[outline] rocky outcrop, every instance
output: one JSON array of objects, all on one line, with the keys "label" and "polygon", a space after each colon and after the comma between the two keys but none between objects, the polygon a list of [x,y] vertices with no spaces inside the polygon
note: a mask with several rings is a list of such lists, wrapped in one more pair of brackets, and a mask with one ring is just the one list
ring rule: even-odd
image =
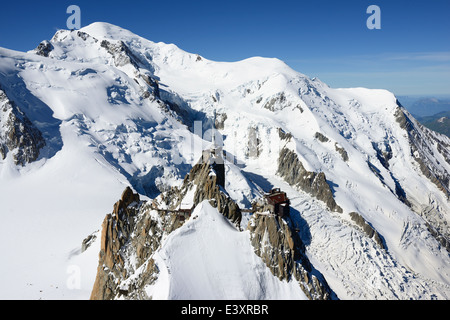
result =
[{"label": "rocky outcrop", "polygon": [[355,212],[350,212],[349,214],[351,218],[362,230],[368,237],[373,239],[377,244],[379,246],[382,248],[386,249],[383,242],[382,238],[378,232],[359,214]]},{"label": "rocky outcrop", "polygon": [[[264,108],[269,110],[273,112],[285,109],[286,108],[291,108],[293,107],[299,109],[302,114],[304,111],[300,104],[293,104],[293,102],[287,97],[286,96],[285,92],[279,92],[266,101],[263,106]],[[256,101],[256,103],[260,103],[262,101],[262,97]]]},{"label": "rocky outcrop", "polygon": [[127,186],[120,199],[113,207],[113,212],[105,217],[102,225],[101,244],[97,274],[91,295],[92,300],[107,300],[121,297],[127,299],[149,299],[145,291],[145,287],[152,284],[158,277],[159,272],[152,257],[154,252],[160,247],[163,237],[169,234],[183,225],[186,220],[190,218],[191,209],[204,200],[209,200],[213,206],[239,228],[241,219],[241,212],[238,206],[226,193],[223,187],[225,177],[222,169],[223,161],[220,154],[213,151],[208,150],[203,153],[202,159],[196,164],[185,178],[182,187],[174,187],[167,191],[162,193],[151,202],[140,201],[139,195],[135,193]]},{"label": "rocky outcrop", "polygon": [[45,141],[41,133],[28,118],[18,107],[14,102],[9,99],[4,91],[0,87],[0,155],[2,159],[5,159],[8,152],[12,152],[14,161],[14,164],[23,166],[34,161],[38,158],[40,151],[45,145]]},{"label": "rocky outcrop", "polygon": [[432,226],[432,224],[427,222],[426,225],[427,228],[431,235],[450,253],[450,239],[449,239],[444,235],[442,233],[442,228],[439,228],[439,229],[433,226],[434,225],[440,226],[440,224],[435,222]]},{"label": "rocky outcrop", "polygon": [[320,132],[316,132],[315,134],[315,138],[321,142],[323,142],[324,143],[329,141],[328,137],[327,137],[321,133]]},{"label": "rocky outcrop", "polygon": [[319,172],[319,173],[307,171],[299,159],[296,153],[287,148],[283,148],[280,152],[278,163],[278,169],[277,173],[282,177],[290,184],[310,194],[325,203],[330,210],[342,213],[342,208],[336,204],[333,195],[333,193],[329,185],[323,172]]},{"label": "rocky outcrop", "polygon": [[36,54],[41,56],[48,57],[50,52],[55,48],[53,46],[49,41],[45,40],[41,42],[35,50],[35,52]]},{"label": "rocky outcrop", "polygon": [[435,165],[433,159],[434,159],[433,150],[430,149],[430,142],[438,146],[438,151],[441,152],[446,162],[450,157],[450,153],[446,147],[450,140],[443,136],[440,139],[428,129],[424,127],[414,120],[404,108],[399,105],[395,113],[396,120],[399,124],[401,128],[405,130],[410,143],[411,153],[414,159],[419,165],[420,171],[450,198],[450,173],[444,171]]},{"label": "rocky outcrop", "polygon": [[186,217],[179,213],[153,209],[150,203],[140,201],[139,196],[127,186],[120,199],[113,207],[113,212],[105,217],[102,227],[98,269],[91,295],[91,300],[108,300],[120,298],[129,299],[149,299],[145,292],[145,287],[154,283],[158,276],[158,270],[152,257],[153,253],[159,248],[163,237],[183,225]]},{"label": "rocky outcrop", "polygon": [[163,210],[154,210],[149,203],[138,200],[139,196],[127,188],[124,192],[121,199],[114,205],[113,213],[106,216],[102,226],[101,245],[97,274],[91,295],[91,300],[107,300],[120,298],[129,299],[149,299],[145,292],[145,287],[154,283],[158,276],[158,270],[152,257],[153,253],[160,247],[162,238],[181,226],[184,222],[186,217],[177,213]]},{"label": "rocky outcrop", "polygon": [[185,178],[183,184],[180,188],[174,187],[169,191],[162,194],[153,201],[155,207],[164,207],[170,210],[176,210],[183,206],[189,208],[193,208],[204,200],[210,200],[211,205],[217,208],[219,212],[227,218],[239,228],[242,216],[239,206],[233,201],[224,188],[225,184],[225,173],[224,160],[220,150],[216,150],[205,150],[200,161],[192,168],[190,172]]},{"label": "rocky outcrop", "polygon": [[305,247],[297,233],[292,229],[290,221],[273,214],[269,214],[265,212],[255,212],[250,221],[247,228],[250,232],[251,242],[255,249],[255,253],[260,257],[275,276],[282,280],[288,281],[293,280],[297,281],[307,297],[312,300],[326,300],[331,299],[333,294],[325,280],[317,271],[314,271],[305,253]]},{"label": "rocky outcrop", "polygon": [[112,299],[117,293],[117,283],[116,279],[126,277],[125,260],[123,254],[125,244],[128,242],[130,235],[134,228],[134,219],[138,210],[139,196],[132,191],[128,186],[123,193],[119,201],[115,203],[112,213],[107,215],[104,220],[102,225],[101,242],[101,246],[99,256],[99,264],[96,278],[91,295],[91,299],[96,300]]},{"label": "rocky outcrop", "polygon": [[280,92],[274,96],[263,105],[264,108],[267,109],[271,111],[281,110],[285,108],[286,107],[290,106],[290,103],[286,97],[284,92]]},{"label": "rocky outcrop", "polygon": [[97,238],[97,235],[98,231],[95,232],[89,235],[84,239],[83,239],[81,247],[81,253],[85,251],[94,243]]},{"label": "rocky outcrop", "polygon": [[197,188],[194,198],[194,202],[195,206],[204,200],[211,200],[210,202],[212,206],[217,208],[219,212],[227,218],[239,228],[241,222],[242,216],[241,211],[239,207],[221,187],[217,183],[219,176],[217,175],[208,175],[204,181],[203,188],[201,184]]},{"label": "rocky outcrop", "polygon": [[[402,129],[406,130],[406,135],[409,141],[411,156],[416,161],[421,172],[427,178],[450,199],[450,173],[446,171],[443,166],[436,165],[434,152],[431,148],[432,145],[437,146],[437,152],[441,153],[446,162],[450,164],[450,152],[448,146],[450,146],[450,139],[444,135],[440,135],[426,128],[419,123],[397,102],[398,107],[395,112],[396,120]],[[426,219],[429,231],[435,237],[438,242],[450,252],[449,248],[450,238],[450,229],[445,217],[445,213],[440,210],[439,206],[434,205],[431,196],[430,201],[430,205],[415,207],[412,200],[406,202],[412,209]],[[405,198],[409,197],[405,192]]]},{"label": "rocky outcrop", "polygon": [[343,161],[347,162],[349,159],[347,151],[342,147],[338,145],[337,141],[335,144],[335,150],[340,154]]},{"label": "rocky outcrop", "polygon": [[288,132],[285,132],[283,129],[279,128],[278,127],[278,131],[279,137],[281,140],[290,141],[292,137],[292,134]]},{"label": "rocky outcrop", "polygon": [[139,68],[137,64],[139,60],[130,50],[123,41],[119,41],[115,43],[111,42],[107,40],[103,40],[100,44],[101,47],[105,48],[108,53],[113,57],[115,66],[118,67],[124,66],[128,64],[132,64],[135,68]]},{"label": "rocky outcrop", "polygon": [[[155,98],[155,99],[160,97],[160,93],[159,88],[158,81],[153,79],[153,78],[148,75],[140,73],[139,72],[138,77],[138,78],[142,78],[148,86],[147,90],[144,91],[143,98],[147,98],[151,97]],[[173,107],[172,105],[172,109],[175,109],[174,105]]]},{"label": "rocky outcrop", "polygon": [[88,34],[84,32],[80,31],[77,31],[77,36],[84,40],[85,41],[86,41],[91,38],[92,38],[92,40],[96,43],[99,41],[96,38],[92,37]]},{"label": "rocky outcrop", "polygon": [[388,142],[382,143],[378,143],[372,142],[373,147],[376,152],[377,158],[383,166],[384,167],[389,170],[389,160],[392,159],[393,155],[392,150]]},{"label": "rocky outcrop", "polygon": [[[214,125],[217,130],[223,130],[225,126],[225,121],[226,121],[228,117],[226,113],[222,112],[224,113],[217,113],[215,118]],[[213,98],[215,99],[214,96]]]}]

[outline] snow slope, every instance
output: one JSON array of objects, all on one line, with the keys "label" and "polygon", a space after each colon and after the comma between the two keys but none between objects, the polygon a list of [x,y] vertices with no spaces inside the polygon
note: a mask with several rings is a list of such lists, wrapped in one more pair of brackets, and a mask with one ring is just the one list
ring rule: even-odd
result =
[{"label": "snow slope", "polygon": [[[184,51],[172,44],[154,43],[119,27],[104,23],[94,23],[78,31],[59,30],[50,41],[52,48],[47,57],[36,54],[36,50],[23,53],[0,48],[0,85],[43,134],[47,144],[38,160],[24,167],[14,165],[10,155],[0,162],[1,241],[5,258],[0,266],[1,298],[88,299],[95,276],[99,245],[97,240],[86,252],[80,253],[81,240],[101,227],[101,222],[127,184],[150,199],[172,185],[179,185],[211,139],[208,131],[216,114],[228,161],[226,165],[226,190],[241,207],[249,208],[252,201],[272,187],[280,187],[288,193],[308,256],[315,268],[321,272],[338,297],[346,299],[398,298],[403,299],[448,299],[450,295],[450,259],[448,251],[432,236],[427,226],[430,212],[442,226],[450,223],[450,204],[446,194],[424,175],[414,157],[406,131],[398,123],[396,98],[390,91],[359,88],[335,89],[293,70],[280,60],[256,57],[236,62],[216,62]],[[147,290],[160,299],[200,298],[275,299],[304,297],[297,287],[274,278],[251,251],[247,241],[248,235],[231,229],[214,210],[204,204],[195,211],[199,219],[190,220],[166,239],[157,256],[162,272],[157,284]],[[324,172],[342,214],[330,212],[322,202],[286,182],[277,174],[279,153],[284,147],[294,151],[307,171]],[[437,140],[424,141],[433,156],[433,165],[448,174],[450,167],[436,141],[450,147],[450,139],[436,134]],[[356,226],[348,214],[356,211],[380,233],[387,249],[381,249]],[[412,206],[400,201],[400,191],[404,192]],[[222,235],[232,239],[233,247],[220,241]],[[218,249],[227,254],[217,257]],[[244,215],[242,228],[248,220]]]},{"label": "snow slope", "polygon": [[196,207],[190,219],[180,228],[170,234],[154,256],[159,270],[167,270],[167,274],[160,277],[156,283],[146,289],[148,295],[156,299],[231,299],[236,300],[245,299],[255,300],[266,299],[298,299],[305,300],[306,296],[295,281],[288,282],[280,280],[274,276],[262,261],[255,253],[250,241],[249,232],[238,232],[234,226],[206,201]]},{"label": "snow slope", "polygon": [[[71,127],[66,136],[63,128],[61,128],[66,145],[51,159],[44,159],[29,165],[21,171],[10,168],[7,163],[2,163],[2,174],[0,189],[2,207],[1,214],[3,222],[0,227],[0,234],[2,245],[1,283],[3,288],[0,292],[1,299],[84,299],[89,296],[95,276],[98,257],[98,250],[91,248],[81,257],[76,257],[80,252],[81,242],[86,236],[99,229],[104,216],[112,207],[111,205],[121,193],[126,180],[87,147],[88,141],[78,138]],[[76,282],[69,284],[72,278]]]}]

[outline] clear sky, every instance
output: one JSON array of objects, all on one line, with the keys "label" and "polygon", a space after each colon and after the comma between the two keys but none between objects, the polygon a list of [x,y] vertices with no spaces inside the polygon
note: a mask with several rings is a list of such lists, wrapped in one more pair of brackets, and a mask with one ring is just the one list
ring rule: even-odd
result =
[{"label": "clear sky", "polygon": [[[275,0],[271,1],[259,0],[207,0],[160,0],[135,1],[131,0],[111,1],[82,0],[60,1],[9,1],[2,1],[0,8],[0,47],[23,51],[34,49],[43,39],[50,39],[58,29],[66,29],[67,7],[73,3],[81,8],[81,27],[97,21],[108,22],[122,27],[155,42],[173,43],[186,51],[199,54],[209,59],[219,61],[234,61],[254,56],[275,57],[284,61],[294,69],[311,77],[318,77],[332,87],[353,87],[357,86],[388,89],[398,95],[450,95],[450,0],[407,1],[403,0],[324,0]],[[366,23],[371,14],[366,13],[368,5],[378,5],[381,10],[381,29],[368,30]]]}]

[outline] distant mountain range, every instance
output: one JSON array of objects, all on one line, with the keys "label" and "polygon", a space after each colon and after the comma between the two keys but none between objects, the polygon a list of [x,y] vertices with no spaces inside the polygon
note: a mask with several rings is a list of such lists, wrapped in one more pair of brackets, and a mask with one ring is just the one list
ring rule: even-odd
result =
[{"label": "distant mountain range", "polygon": [[419,117],[418,120],[425,126],[435,131],[446,135],[450,137],[450,111],[444,111],[431,116]]},{"label": "distant mountain range", "polygon": [[407,110],[421,123],[428,128],[440,133],[450,136],[450,97],[421,97],[399,96],[398,99]]}]

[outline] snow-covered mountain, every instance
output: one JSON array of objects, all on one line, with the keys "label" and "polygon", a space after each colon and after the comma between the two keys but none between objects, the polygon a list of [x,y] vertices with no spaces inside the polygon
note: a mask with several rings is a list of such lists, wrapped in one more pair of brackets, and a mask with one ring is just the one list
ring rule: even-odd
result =
[{"label": "snow-covered mountain", "polygon": [[[108,23],[95,23],[76,31],[61,30],[27,54],[0,48],[0,197],[2,222],[0,232],[3,251],[0,298],[61,299],[115,298],[192,299],[450,299],[450,184],[450,139],[421,126],[388,91],[359,88],[335,89],[295,71],[280,60],[256,57],[236,62],[216,62],[182,50],[172,44],[155,43]],[[280,188],[290,199],[290,215],[283,218],[254,207],[272,188]],[[201,161],[209,150],[223,150],[224,166],[217,168]],[[182,216],[179,209],[194,209]]]}]

